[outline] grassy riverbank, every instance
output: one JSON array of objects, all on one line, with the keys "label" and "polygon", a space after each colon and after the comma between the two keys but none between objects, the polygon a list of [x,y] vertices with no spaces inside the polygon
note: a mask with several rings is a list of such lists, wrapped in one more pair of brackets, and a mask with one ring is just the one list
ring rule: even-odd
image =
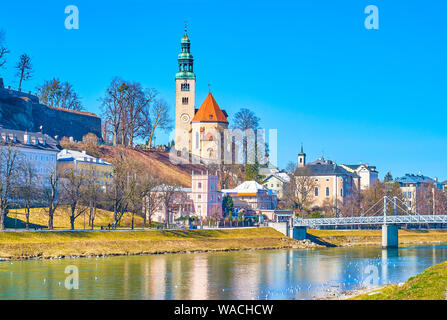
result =
[{"label": "grassy riverbank", "polygon": [[351,300],[445,300],[447,297],[447,261],[431,267],[427,269],[422,273],[411,278],[403,284],[388,286],[378,290],[356,296]]},{"label": "grassy riverbank", "polygon": [[249,228],[245,229],[213,230],[142,231],[87,231],[65,232],[0,232],[0,258],[12,259],[46,258],[55,257],[79,257],[105,255],[131,255],[142,254],[175,253],[198,251],[214,251],[260,249],[274,249],[296,247],[304,247],[308,245],[286,237],[272,228]]},{"label": "grassy riverbank", "polygon": [[[53,223],[55,229],[70,229],[70,209],[66,206],[59,206],[54,214]],[[30,213],[30,218],[31,228],[37,227],[40,228],[46,228],[48,225],[48,208],[31,208]],[[11,209],[8,215],[7,228],[24,228],[26,219],[25,213],[25,209]],[[94,224],[96,228],[105,227],[113,223],[113,212],[101,209],[97,209]],[[84,219],[84,215],[82,215],[75,220],[75,229],[83,229],[85,224],[85,229],[90,229],[88,222],[88,210],[85,214],[85,222]],[[125,213],[120,222],[120,227],[123,227],[127,228],[131,226],[132,222],[132,218],[130,213]],[[134,218],[134,227],[141,227],[143,223],[143,218],[135,215]]]},{"label": "grassy riverbank", "polygon": [[[364,246],[368,245],[381,246],[381,230],[308,230],[308,238],[314,241],[339,246]],[[413,230],[409,231],[405,230],[399,230],[399,244],[413,244],[432,243],[447,242],[447,230],[423,230],[419,231]]]}]

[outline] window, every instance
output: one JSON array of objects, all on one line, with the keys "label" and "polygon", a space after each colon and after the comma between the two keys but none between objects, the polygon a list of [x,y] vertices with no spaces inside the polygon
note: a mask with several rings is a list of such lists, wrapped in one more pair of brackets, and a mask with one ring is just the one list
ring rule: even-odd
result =
[{"label": "window", "polygon": [[330,188],[328,187],[326,187],[326,196],[329,197],[330,192]]},{"label": "window", "polygon": [[343,188],[341,188],[340,191],[340,196],[343,197]]},{"label": "window", "polygon": [[188,105],[188,97],[182,97],[182,104],[186,105],[187,103]]},{"label": "window", "polygon": [[315,197],[318,197],[319,191],[318,187],[315,187],[314,191],[315,195]]},{"label": "window", "polygon": [[213,195],[211,195],[210,200],[213,201],[214,201],[214,199]]},{"label": "window", "polygon": [[412,198],[412,192],[408,192],[408,198]]},{"label": "window", "polygon": [[182,83],[181,86],[181,91],[188,91],[190,90],[190,86],[189,83]]},{"label": "window", "polygon": [[198,186],[199,189],[202,188],[202,182],[201,184],[199,181]]},{"label": "window", "polygon": [[198,200],[201,200],[201,195],[199,193],[198,198]]},{"label": "window", "polygon": [[211,183],[211,190],[214,190],[214,185],[215,184]]},{"label": "window", "polygon": [[320,180],[316,179],[315,178],[315,182],[318,182]]},{"label": "window", "polygon": [[196,141],[195,146],[196,147],[194,148],[199,149],[199,134],[197,131],[195,134],[195,143]]}]

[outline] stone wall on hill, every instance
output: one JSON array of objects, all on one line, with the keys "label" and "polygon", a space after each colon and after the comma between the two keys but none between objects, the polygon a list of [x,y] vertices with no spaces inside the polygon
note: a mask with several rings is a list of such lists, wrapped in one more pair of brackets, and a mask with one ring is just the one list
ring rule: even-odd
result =
[{"label": "stone wall on hill", "polygon": [[40,132],[42,127],[42,132],[54,137],[59,140],[63,137],[71,137],[75,140],[80,141],[85,134],[89,133],[93,133],[101,139],[101,119],[93,113],[72,111],[63,109],[50,107],[39,103],[38,97],[31,94],[3,88],[0,87],[0,125],[5,128],[19,130],[25,130],[33,132]]}]

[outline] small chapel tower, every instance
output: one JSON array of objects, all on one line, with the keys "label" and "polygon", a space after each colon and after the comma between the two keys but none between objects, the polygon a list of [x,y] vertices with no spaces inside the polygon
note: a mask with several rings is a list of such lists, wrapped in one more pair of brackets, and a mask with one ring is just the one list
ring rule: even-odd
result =
[{"label": "small chapel tower", "polygon": [[301,143],[301,150],[299,154],[298,155],[298,168],[303,168],[306,164],[306,152],[305,154],[303,150],[303,146]]},{"label": "small chapel tower", "polygon": [[178,71],[176,75],[176,101],[175,124],[175,149],[187,153],[191,152],[191,135],[191,121],[195,114],[195,82],[196,78],[193,69],[193,57],[190,51],[191,42],[187,34],[186,22],[185,24],[185,33],[181,41],[181,52],[178,56]]}]

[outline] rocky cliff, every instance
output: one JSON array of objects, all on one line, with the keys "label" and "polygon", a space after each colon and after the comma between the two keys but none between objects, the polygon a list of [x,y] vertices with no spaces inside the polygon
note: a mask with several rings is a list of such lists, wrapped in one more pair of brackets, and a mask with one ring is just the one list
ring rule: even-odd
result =
[{"label": "rocky cliff", "polygon": [[63,109],[50,107],[39,103],[39,98],[33,95],[0,87],[0,125],[5,128],[19,130],[27,130],[33,132],[39,132],[42,125],[42,132],[58,139],[64,137],[73,137],[74,140],[80,141],[85,134],[89,133],[93,133],[101,139],[101,119],[93,113],[72,111]]}]

